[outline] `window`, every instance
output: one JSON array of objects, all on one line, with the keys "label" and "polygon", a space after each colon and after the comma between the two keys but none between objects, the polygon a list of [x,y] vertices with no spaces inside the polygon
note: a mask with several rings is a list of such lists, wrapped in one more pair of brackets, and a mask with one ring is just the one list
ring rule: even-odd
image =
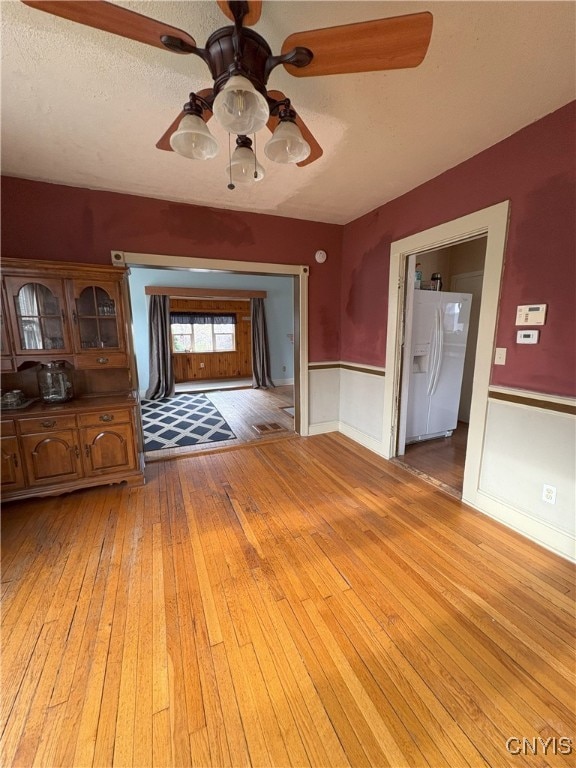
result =
[{"label": "window", "polygon": [[173,352],[178,353],[232,352],[236,350],[235,328],[236,316],[232,315],[196,313],[170,313],[172,344]]}]

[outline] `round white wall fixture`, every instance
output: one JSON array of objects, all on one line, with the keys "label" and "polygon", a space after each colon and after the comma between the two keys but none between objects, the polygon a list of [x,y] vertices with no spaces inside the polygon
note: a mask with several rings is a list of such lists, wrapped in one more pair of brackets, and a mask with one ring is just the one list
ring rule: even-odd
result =
[{"label": "round white wall fixture", "polygon": [[318,250],[315,254],[315,258],[316,262],[321,264],[325,262],[327,258],[327,254],[326,251],[322,250]]}]

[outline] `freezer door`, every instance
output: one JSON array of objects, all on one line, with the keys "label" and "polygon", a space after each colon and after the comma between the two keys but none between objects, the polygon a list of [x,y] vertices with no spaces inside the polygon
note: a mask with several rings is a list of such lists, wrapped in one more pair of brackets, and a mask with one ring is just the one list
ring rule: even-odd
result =
[{"label": "freezer door", "polygon": [[428,376],[427,371],[416,371],[412,370],[410,377],[408,395],[408,406],[406,414],[406,443],[414,438],[427,433],[430,402],[430,398],[427,393],[428,383]]},{"label": "freezer door", "polygon": [[439,302],[438,293],[415,291],[412,324],[411,366],[408,390],[408,402],[406,414],[406,441],[416,438],[427,433],[430,401],[429,390],[432,373],[433,356],[435,352],[434,341],[434,320]]}]

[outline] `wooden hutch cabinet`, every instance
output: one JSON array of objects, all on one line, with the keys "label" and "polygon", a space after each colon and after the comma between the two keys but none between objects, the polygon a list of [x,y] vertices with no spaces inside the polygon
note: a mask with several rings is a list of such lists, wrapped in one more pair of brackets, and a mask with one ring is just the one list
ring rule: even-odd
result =
[{"label": "wooden hutch cabinet", "polygon": [[[26,403],[16,408],[3,407],[1,423],[1,500],[56,494],[94,485],[121,482],[140,484],[144,483],[142,441],[137,391],[126,316],[126,272],[125,268],[29,260],[2,259],[2,391],[21,389]],[[62,361],[73,383],[74,397],[66,402],[46,403],[40,398],[37,374],[42,365],[54,361]]]}]

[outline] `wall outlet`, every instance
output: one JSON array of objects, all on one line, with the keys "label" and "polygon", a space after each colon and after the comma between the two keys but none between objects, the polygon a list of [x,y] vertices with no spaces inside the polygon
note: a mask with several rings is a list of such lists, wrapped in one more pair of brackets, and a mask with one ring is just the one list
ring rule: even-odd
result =
[{"label": "wall outlet", "polygon": [[542,492],[542,500],[547,503],[552,504],[556,504],[556,487],[550,485],[544,484]]},{"label": "wall outlet", "polygon": [[282,366],[282,371],[285,372],[286,372],[286,366]]},{"label": "wall outlet", "polygon": [[205,368],[205,363],[201,362],[200,364],[200,368],[203,369]]}]

